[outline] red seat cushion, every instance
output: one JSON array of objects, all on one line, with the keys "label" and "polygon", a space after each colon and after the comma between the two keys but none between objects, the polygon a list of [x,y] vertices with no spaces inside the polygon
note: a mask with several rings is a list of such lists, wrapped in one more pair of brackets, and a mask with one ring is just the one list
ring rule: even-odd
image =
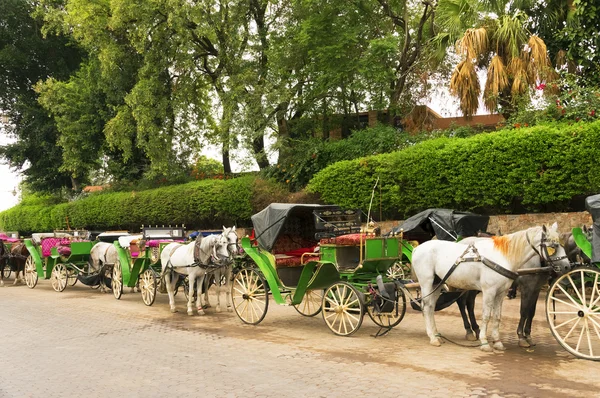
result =
[{"label": "red seat cushion", "polygon": [[301,257],[293,256],[289,256],[291,257],[276,258],[276,265],[279,267],[295,267],[302,266],[301,259]]},{"label": "red seat cushion", "polygon": [[320,244],[325,244],[348,245],[359,245],[362,239],[363,243],[366,239],[366,234],[354,233],[356,234],[352,234],[342,235],[337,237],[331,238],[321,239]]}]

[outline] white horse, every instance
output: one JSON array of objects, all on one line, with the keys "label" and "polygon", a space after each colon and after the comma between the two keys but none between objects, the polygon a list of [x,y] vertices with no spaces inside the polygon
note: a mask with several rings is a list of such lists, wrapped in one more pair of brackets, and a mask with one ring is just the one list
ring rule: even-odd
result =
[{"label": "white horse", "polygon": [[[112,243],[102,242],[97,242],[92,248],[90,252],[90,266],[94,272],[104,272],[103,267],[107,264],[115,264],[117,260],[118,256],[117,251],[115,247]],[[104,293],[109,290],[104,282],[104,278],[100,278],[100,291]]]},{"label": "white horse", "polygon": [[224,236],[228,239],[227,247],[229,254],[229,261],[216,268],[209,272],[210,275],[204,279],[205,309],[210,307],[208,292],[213,278],[216,286],[217,303],[216,312],[221,312],[221,306],[220,301],[222,288],[225,288],[227,311],[232,312],[231,290],[230,286],[231,282],[232,264],[235,256],[239,254],[238,236],[236,232],[236,227],[234,226],[230,228],[223,227],[223,231],[222,236]]},{"label": "white horse", "polygon": [[[204,238],[200,234],[195,242],[187,244],[173,243],[168,244],[161,252],[161,257],[162,271],[169,296],[169,300],[171,312],[177,312],[175,305],[174,296],[175,286],[177,282],[178,278],[176,274],[188,275],[189,281],[189,290],[187,311],[188,315],[193,315],[194,286],[197,290],[197,302],[196,304],[199,315],[204,315],[201,290],[206,272],[205,266],[211,264],[220,265],[229,261],[228,241],[226,236],[222,235],[211,235]],[[195,264],[194,257],[194,250],[197,241],[199,245],[199,264]]]},{"label": "white horse", "polygon": [[[533,266],[529,261],[537,255],[558,270],[568,269],[569,263],[564,250],[559,241],[559,235],[556,222],[549,230],[545,227],[536,227],[504,236],[487,239],[476,239],[466,248],[464,244],[437,240],[428,241],[415,248],[412,259],[412,269],[420,284],[423,297],[422,306],[426,329],[431,345],[440,346],[442,342],[438,333],[433,315],[436,302],[440,294],[439,284],[434,281],[436,277],[444,279],[446,284],[459,289],[482,291],[483,299],[482,323],[480,334],[481,350],[489,352],[493,350],[488,344],[487,335],[488,324],[491,319],[491,334],[494,350],[504,350],[499,331],[503,299],[513,280],[507,276],[526,266]],[[448,277],[448,272],[455,263],[459,263]],[[540,262],[534,262],[535,266],[539,267]],[[491,265],[486,266],[483,261]]]}]

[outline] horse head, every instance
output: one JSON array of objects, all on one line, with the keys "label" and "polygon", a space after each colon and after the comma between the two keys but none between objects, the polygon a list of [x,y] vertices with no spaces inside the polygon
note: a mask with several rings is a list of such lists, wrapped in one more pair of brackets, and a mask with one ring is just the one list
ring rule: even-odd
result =
[{"label": "horse head", "polygon": [[565,250],[561,242],[561,236],[559,232],[557,223],[555,222],[549,229],[544,225],[541,229],[541,233],[537,234],[535,239],[537,243],[532,242],[532,246],[536,252],[540,257],[541,261],[551,266],[555,272],[562,274],[570,269],[570,264]]},{"label": "horse head", "polygon": [[233,260],[233,257],[239,254],[240,250],[238,242],[239,238],[236,232],[236,227],[227,228],[223,225],[223,231],[222,236],[225,236],[227,240],[227,247],[229,254],[230,260]]},{"label": "horse head", "polygon": [[228,248],[229,242],[227,236],[222,234],[215,237],[217,238],[212,242],[212,255],[215,262],[222,265],[230,262],[230,254]]}]

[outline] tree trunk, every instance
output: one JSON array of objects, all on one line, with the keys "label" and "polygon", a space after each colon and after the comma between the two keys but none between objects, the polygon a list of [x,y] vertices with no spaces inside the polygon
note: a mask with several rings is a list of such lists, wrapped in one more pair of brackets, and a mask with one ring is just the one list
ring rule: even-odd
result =
[{"label": "tree trunk", "polygon": [[252,143],[252,147],[254,154],[255,159],[261,171],[270,165],[265,151],[264,136],[260,135],[253,139]]}]

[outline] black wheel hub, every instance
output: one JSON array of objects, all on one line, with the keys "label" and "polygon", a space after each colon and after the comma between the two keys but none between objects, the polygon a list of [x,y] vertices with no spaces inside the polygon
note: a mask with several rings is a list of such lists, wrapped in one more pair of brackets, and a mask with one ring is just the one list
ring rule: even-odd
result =
[{"label": "black wheel hub", "polygon": [[578,314],[579,317],[583,318],[584,316],[584,312],[581,310],[579,310],[577,314]]}]

